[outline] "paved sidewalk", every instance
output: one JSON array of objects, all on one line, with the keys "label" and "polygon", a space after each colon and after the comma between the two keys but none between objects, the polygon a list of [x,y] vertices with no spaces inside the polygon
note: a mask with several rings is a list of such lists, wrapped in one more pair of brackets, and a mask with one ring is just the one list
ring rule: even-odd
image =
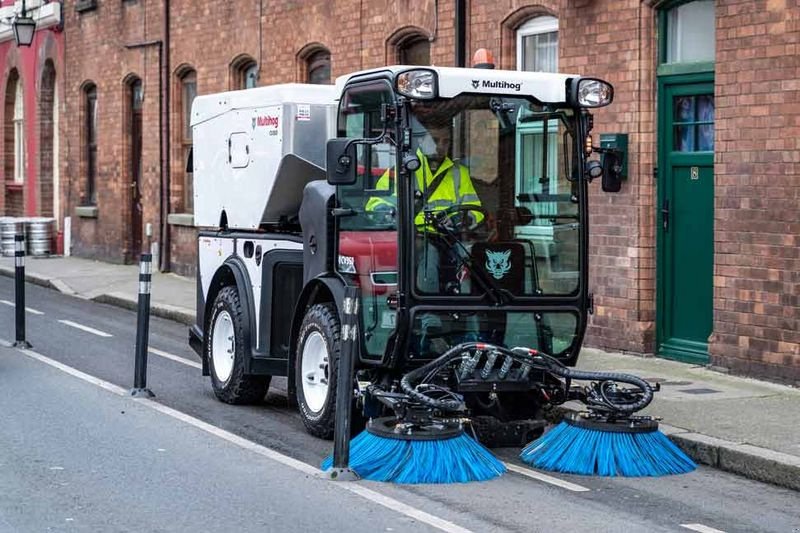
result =
[{"label": "paved sidewalk", "polygon": [[[662,430],[697,461],[755,479],[800,490],[800,389],[723,374],[703,367],[660,359],[612,353],[585,348],[578,364],[580,368],[629,372],[662,385],[655,401],[645,412],[662,418]],[[77,258],[30,258],[26,261],[26,277],[32,282],[48,286],[75,296],[132,308],[136,306],[138,286],[138,265],[115,265]],[[168,274],[153,273],[152,314],[191,324],[194,318],[195,279]],[[13,258],[1,258],[0,273],[13,276]]]}]

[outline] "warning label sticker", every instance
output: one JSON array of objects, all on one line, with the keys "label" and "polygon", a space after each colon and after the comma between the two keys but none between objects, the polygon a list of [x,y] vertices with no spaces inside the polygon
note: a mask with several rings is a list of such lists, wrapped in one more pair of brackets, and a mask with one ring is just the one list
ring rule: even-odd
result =
[{"label": "warning label sticker", "polygon": [[311,117],[310,105],[306,104],[298,104],[296,118],[297,121],[310,121]]}]

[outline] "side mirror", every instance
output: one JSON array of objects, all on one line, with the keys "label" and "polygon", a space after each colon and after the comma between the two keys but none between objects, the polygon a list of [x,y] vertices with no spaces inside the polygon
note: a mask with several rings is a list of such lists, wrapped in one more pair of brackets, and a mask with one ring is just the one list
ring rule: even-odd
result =
[{"label": "side mirror", "polygon": [[356,183],[357,175],[357,157],[356,144],[353,139],[345,138],[336,138],[328,140],[326,147],[326,156],[327,182],[332,185],[351,185]]},{"label": "side mirror", "polygon": [[621,189],[622,179],[622,155],[619,151],[609,150],[601,154],[602,178],[602,190],[605,192],[619,192]]}]

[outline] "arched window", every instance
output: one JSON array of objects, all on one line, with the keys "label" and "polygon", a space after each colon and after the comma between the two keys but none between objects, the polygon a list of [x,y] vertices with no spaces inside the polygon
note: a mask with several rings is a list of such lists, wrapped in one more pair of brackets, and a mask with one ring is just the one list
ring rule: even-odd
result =
[{"label": "arched window", "polygon": [[331,84],[331,70],[330,51],[322,49],[309,55],[306,60],[306,77],[307,83],[314,84]]},{"label": "arched window", "polygon": [[258,82],[259,72],[258,65],[255,60],[248,56],[242,56],[232,63],[232,69],[231,73],[232,79],[231,89],[235,90],[248,89],[256,87]]},{"label": "arched window", "polygon": [[84,137],[86,164],[85,166],[86,172],[86,191],[84,203],[88,205],[96,205],[97,201],[96,189],[97,167],[97,90],[95,84],[87,84],[84,89]]},{"label": "arched window", "polygon": [[517,30],[517,70],[540,72],[558,72],[558,19],[551,16],[540,16],[529,20],[520,26]]},{"label": "arched window", "polygon": [[398,64],[405,65],[410,65],[425,66],[430,65],[430,42],[425,36],[416,35],[402,41],[397,46],[397,58]]},{"label": "arched window", "polygon": [[191,171],[186,166],[192,146],[191,111],[192,103],[197,94],[197,75],[195,70],[190,68],[184,68],[179,73],[178,107],[180,111],[179,130],[179,142],[181,158],[179,166],[182,176],[178,181],[182,186],[183,193],[182,198],[183,203],[182,208],[183,212],[190,214],[193,210],[193,177]]}]

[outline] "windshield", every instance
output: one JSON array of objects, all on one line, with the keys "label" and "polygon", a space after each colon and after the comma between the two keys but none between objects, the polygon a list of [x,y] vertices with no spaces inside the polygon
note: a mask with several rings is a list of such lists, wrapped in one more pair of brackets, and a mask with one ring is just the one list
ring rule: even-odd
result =
[{"label": "windshield", "polygon": [[412,102],[412,148],[422,163],[416,172],[414,265],[416,269],[415,289],[421,295],[487,295],[498,302],[517,296],[566,295],[577,292],[579,279],[579,239],[580,227],[577,190],[572,184],[577,173],[573,110],[549,108],[526,99],[471,95],[464,95],[452,99]]}]

